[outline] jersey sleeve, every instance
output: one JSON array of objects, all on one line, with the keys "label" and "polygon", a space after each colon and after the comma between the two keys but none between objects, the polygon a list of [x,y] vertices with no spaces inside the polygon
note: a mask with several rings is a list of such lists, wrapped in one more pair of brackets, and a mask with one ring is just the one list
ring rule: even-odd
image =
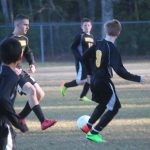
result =
[{"label": "jersey sleeve", "polygon": [[1,109],[1,113],[8,118],[8,119],[14,127],[21,130],[21,131],[24,130],[19,118],[16,113],[11,103],[12,102],[10,102],[7,100],[3,98],[2,97],[0,102],[2,107]]},{"label": "jersey sleeve", "polygon": [[24,54],[25,59],[26,59],[29,64],[30,65],[35,63],[34,56],[32,51],[29,46],[28,42],[28,38],[27,40],[27,46],[25,47]]},{"label": "jersey sleeve", "polygon": [[80,34],[76,36],[71,46],[71,49],[75,58],[80,61],[82,61],[82,57],[78,49],[80,45],[81,38],[81,34]]},{"label": "jersey sleeve", "polygon": [[132,74],[126,70],[126,69],[123,65],[121,57],[117,49],[115,48],[117,47],[112,47],[110,51],[110,65],[119,76],[127,80],[128,80],[136,82],[140,82],[140,76]]},{"label": "jersey sleeve", "polygon": [[12,92],[16,86],[16,84],[18,80],[17,74],[16,76],[14,73],[14,75],[10,73],[9,75],[4,74],[2,78],[1,76],[1,83],[0,100],[0,104],[1,110],[0,108],[1,115],[3,115],[8,118],[8,119],[13,125],[14,126],[19,129],[22,130],[22,127],[18,117],[17,116],[10,98],[12,93]]},{"label": "jersey sleeve", "polygon": [[96,48],[94,44],[93,46],[88,49],[83,55],[82,58],[83,56],[83,63],[85,64],[88,76],[89,75],[93,74],[92,73],[92,69],[91,66],[92,68],[91,63],[92,60],[92,63],[95,58],[95,50]]}]

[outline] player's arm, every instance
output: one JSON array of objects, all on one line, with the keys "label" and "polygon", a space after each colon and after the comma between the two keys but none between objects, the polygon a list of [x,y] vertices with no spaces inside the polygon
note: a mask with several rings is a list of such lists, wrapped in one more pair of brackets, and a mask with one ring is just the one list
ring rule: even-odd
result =
[{"label": "player's arm", "polygon": [[34,73],[36,71],[34,63],[35,63],[33,52],[31,50],[28,44],[28,39],[27,41],[27,45],[24,52],[24,56],[27,61],[29,64],[29,73]]},{"label": "player's arm", "polygon": [[81,34],[79,35],[77,35],[74,40],[71,46],[71,49],[73,53],[75,58],[80,61],[82,61],[82,57],[78,49],[79,47],[81,38]]},{"label": "player's arm", "polygon": [[10,97],[14,91],[14,90],[16,86],[16,84],[19,78],[15,74],[15,73],[8,76],[8,74],[6,78],[2,78],[1,82],[1,86],[3,87],[1,90],[0,100],[1,110],[1,111],[8,119],[15,127],[19,129],[23,132],[24,130],[24,128],[21,123],[12,105],[12,103],[10,99]]},{"label": "player's arm", "polygon": [[89,75],[93,74],[92,73],[92,69],[90,63],[91,65],[91,61],[93,61],[95,57],[95,48],[96,48],[94,44],[93,46],[88,49],[83,55],[82,57],[83,61],[84,65],[85,64],[88,76]]},{"label": "player's arm", "polygon": [[118,51],[115,47],[114,47],[111,48],[110,57],[110,64],[116,73],[121,77],[127,80],[138,82],[141,82],[141,77],[137,75],[132,74],[126,70],[124,66],[123,65],[121,57]]},{"label": "player's arm", "polygon": [[22,124],[12,105],[10,101],[9,100],[4,98],[5,97],[1,97],[1,107],[2,105],[1,111],[8,119],[11,123],[12,125],[18,129],[19,129],[23,132],[26,132],[28,130],[27,127]]}]

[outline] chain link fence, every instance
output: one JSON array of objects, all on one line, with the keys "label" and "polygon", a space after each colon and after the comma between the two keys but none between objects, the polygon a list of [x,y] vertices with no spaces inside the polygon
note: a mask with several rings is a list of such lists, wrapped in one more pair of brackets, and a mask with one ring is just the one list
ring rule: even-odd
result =
[{"label": "chain link fence", "polygon": [[[72,60],[73,58],[72,53],[70,47],[73,40],[76,34],[80,33],[81,29],[80,28],[80,23],[31,23],[30,26],[30,30],[27,36],[28,36],[29,40],[29,44],[34,54],[36,61],[42,62],[55,60],[57,61],[61,61]],[[150,55],[150,25],[150,21],[132,21],[130,22],[121,22],[123,27],[122,33],[121,34],[116,43],[121,55],[129,57],[133,56],[134,57],[140,56],[149,57]],[[9,25],[0,25],[0,40],[2,40],[3,39],[13,31],[13,26]],[[92,33],[95,37],[97,39],[102,39],[101,35],[102,23],[100,22],[94,22],[93,24],[93,28]]]}]

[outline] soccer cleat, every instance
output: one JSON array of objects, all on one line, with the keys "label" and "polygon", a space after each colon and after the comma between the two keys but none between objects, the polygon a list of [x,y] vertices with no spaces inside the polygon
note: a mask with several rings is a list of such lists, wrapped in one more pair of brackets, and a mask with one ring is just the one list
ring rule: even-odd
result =
[{"label": "soccer cleat", "polygon": [[41,125],[41,129],[44,130],[54,125],[57,121],[56,120],[46,119],[45,119]]},{"label": "soccer cleat", "polygon": [[92,101],[87,97],[85,96],[81,98],[80,97],[80,101],[88,102]]},{"label": "soccer cleat", "polygon": [[80,129],[85,133],[87,133],[92,129],[89,128],[87,124],[85,125]]},{"label": "soccer cleat", "polygon": [[62,96],[65,96],[66,90],[67,92],[67,86],[66,88],[65,86],[61,88],[60,92]]},{"label": "soccer cleat", "polygon": [[100,143],[101,142],[105,142],[103,139],[102,135],[98,134],[93,134],[90,132],[89,131],[86,135],[86,138],[89,140]]}]

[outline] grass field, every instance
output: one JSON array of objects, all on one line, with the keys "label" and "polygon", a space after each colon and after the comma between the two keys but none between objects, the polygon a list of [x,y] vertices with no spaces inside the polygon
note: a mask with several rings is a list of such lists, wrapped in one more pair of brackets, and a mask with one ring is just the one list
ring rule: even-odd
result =
[{"label": "grass field", "polygon": [[[105,143],[95,143],[87,140],[84,135],[76,126],[76,121],[78,117],[85,114],[90,115],[97,104],[93,102],[88,102],[84,103],[79,101],[79,97],[82,86],[70,89],[67,91],[67,95],[64,97],[61,96],[59,91],[60,89],[60,85],[62,82],[69,81],[75,78],[75,72],[73,63],[65,63],[61,64],[57,63],[44,64],[37,68],[37,73],[33,76],[40,84],[42,86],[46,93],[45,99],[41,103],[43,110],[47,118],[53,118],[58,120],[58,123],[54,126],[45,131],[41,131],[39,122],[32,112],[27,119],[27,122],[30,129],[29,133],[22,134],[17,129],[17,144],[18,150],[149,150],[150,148],[150,70],[148,62],[132,63],[125,62],[125,65],[128,70],[133,73],[138,74],[142,74],[146,75],[146,80],[145,84],[142,84],[126,81],[115,75],[113,80],[116,86],[119,98],[122,104],[122,108],[118,114],[112,122],[101,132],[107,142]],[[17,113],[25,105],[26,101],[26,97],[22,97],[18,96],[16,102],[15,106]],[[88,96],[90,97],[91,93],[89,92]]]}]

